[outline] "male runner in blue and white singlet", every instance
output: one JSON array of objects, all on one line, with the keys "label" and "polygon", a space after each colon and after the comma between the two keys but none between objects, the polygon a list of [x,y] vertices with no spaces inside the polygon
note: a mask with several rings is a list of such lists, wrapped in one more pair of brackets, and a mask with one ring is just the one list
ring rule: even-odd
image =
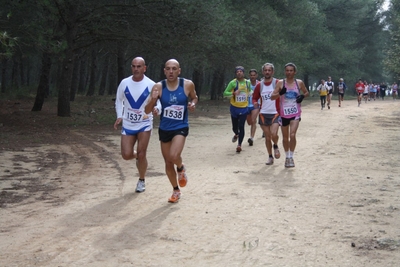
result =
[{"label": "male runner in blue and white singlet", "polygon": [[189,132],[188,114],[188,110],[194,111],[198,98],[195,89],[194,83],[190,80],[178,77],[181,73],[181,69],[178,61],[174,59],[170,59],[165,63],[164,72],[166,79],[155,84],[152,90],[150,99],[145,109],[149,113],[156,104],[156,100],[160,99],[162,107],[159,130],[159,137],[162,153],[165,163],[166,173],[173,188],[172,196],[167,201],[174,203],[178,202],[181,196],[180,187],[185,187],[187,183],[187,179],[186,170],[181,156],[184,146],[186,138]]},{"label": "male runner in blue and white singlet", "polygon": [[[145,106],[150,96],[150,91],[155,83],[145,75],[146,67],[144,59],[140,57],[136,57],[132,61],[131,65],[132,75],[126,78],[121,81],[117,90],[115,105],[116,108],[117,118],[114,124],[115,130],[122,121],[121,140],[121,156],[126,160],[137,159],[136,163],[139,173],[139,180],[136,189],[138,193],[145,191],[145,176],[148,164],[146,156],[147,149],[153,126],[153,116],[152,112],[157,113],[161,108],[160,104],[148,113],[145,112]],[[137,140],[138,144],[136,153],[134,150],[134,146]]]}]

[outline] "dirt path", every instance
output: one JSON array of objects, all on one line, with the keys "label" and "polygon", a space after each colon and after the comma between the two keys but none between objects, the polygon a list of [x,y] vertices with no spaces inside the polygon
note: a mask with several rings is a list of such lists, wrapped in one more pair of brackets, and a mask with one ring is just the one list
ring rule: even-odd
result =
[{"label": "dirt path", "polygon": [[[321,111],[317,102],[303,107],[303,114],[298,133],[298,142],[295,155],[296,168],[285,170],[283,157],[270,166],[265,165],[267,154],[259,128],[253,148],[245,145],[241,154],[235,154],[235,145],[230,142],[232,136],[228,107],[220,115],[210,119],[202,116],[191,118],[191,127],[183,157],[187,167],[189,181],[178,204],[168,204],[167,199],[172,192],[165,174],[156,130],[148,150],[149,168],[145,194],[134,193],[137,175],[133,162],[123,161],[119,154],[119,134],[111,129],[100,132],[72,131],[69,136],[75,143],[29,147],[18,151],[0,150],[1,201],[0,218],[0,266],[261,266],[397,266],[400,261],[400,201],[399,132],[400,102],[378,100],[357,106],[355,101],[346,101],[343,106]],[[202,107],[203,111],[198,113],[206,113],[207,107]]]}]

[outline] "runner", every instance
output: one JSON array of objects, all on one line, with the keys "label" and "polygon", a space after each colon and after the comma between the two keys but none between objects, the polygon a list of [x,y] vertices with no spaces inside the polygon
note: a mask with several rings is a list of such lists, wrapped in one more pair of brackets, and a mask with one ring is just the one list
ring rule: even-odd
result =
[{"label": "runner", "polygon": [[360,78],[359,81],[356,83],[355,88],[356,92],[358,96],[357,100],[358,102],[358,106],[360,106],[363,92],[364,92],[364,84]]},{"label": "runner", "polygon": [[380,96],[383,101],[386,94],[387,86],[385,82],[382,82],[380,86]]},{"label": "runner", "polygon": [[249,78],[251,91],[249,95],[248,104],[248,109],[247,122],[251,127],[250,131],[251,135],[251,136],[248,140],[249,145],[253,147],[254,138],[257,126],[256,123],[256,119],[259,112],[259,111],[258,107],[255,107],[252,102],[252,97],[254,90],[256,86],[259,82],[257,79],[258,75],[257,71],[255,69],[251,69],[249,72]]},{"label": "runner", "polygon": [[368,99],[369,95],[369,89],[370,87],[366,81],[364,83],[364,90],[362,95],[364,99],[365,103],[367,103],[367,101],[369,98]]},{"label": "runner", "polygon": [[330,75],[328,78],[328,81],[326,81],[326,85],[327,85],[329,90],[327,96],[326,95],[327,101],[327,105],[329,110],[330,108],[330,106],[332,95],[334,91],[334,82],[332,81]]},{"label": "runner", "polygon": [[[286,158],[285,163],[285,167],[295,167],[293,156],[297,141],[296,139],[296,135],[301,119],[301,103],[309,94],[305,86],[303,81],[299,79],[295,79],[295,75],[297,70],[296,65],[292,63],[287,63],[285,66],[285,73],[286,79],[280,80],[277,84],[271,97],[271,101],[280,98],[280,111],[279,113],[282,119],[282,127],[281,127],[283,138],[283,146],[285,150]],[[299,92],[303,92],[303,95]]]},{"label": "runner", "polygon": [[[275,86],[278,81],[277,79],[273,78],[274,70],[274,65],[271,63],[266,63],[262,66],[262,70],[264,77],[261,82],[256,85],[253,95],[252,101],[254,106],[260,108],[259,123],[264,133],[265,139],[265,143],[269,157],[266,165],[272,165],[274,162],[274,158],[279,160],[280,156],[280,152],[277,144],[279,139],[278,132],[279,126],[281,123],[281,119],[278,112],[278,108],[279,100],[271,100],[271,96],[275,88]],[[272,155],[272,146],[274,149],[274,157]]]},{"label": "runner", "polygon": [[241,146],[245,135],[245,124],[248,112],[248,99],[249,93],[251,89],[250,84],[244,77],[244,67],[238,65],[235,69],[236,78],[229,82],[224,92],[224,96],[231,96],[230,103],[230,109],[232,125],[232,129],[234,133],[232,140],[235,144],[238,140],[238,144],[235,151],[239,154],[242,150]]},{"label": "runner", "polygon": [[398,91],[398,86],[396,82],[395,81],[392,85],[392,96],[393,100],[396,100],[397,99]]},{"label": "runner", "polygon": [[340,78],[339,81],[337,88],[338,88],[338,95],[339,105],[337,106],[341,107],[341,103],[344,101],[344,97],[345,91],[347,88],[346,84],[344,83],[344,79],[342,78]]},{"label": "runner", "polygon": [[[115,104],[117,118],[114,124],[114,129],[117,129],[119,124],[122,122],[121,138],[121,154],[123,159],[128,160],[136,159],[136,163],[139,173],[139,179],[137,183],[136,192],[140,193],[145,191],[145,176],[148,164],[146,156],[148,146],[153,126],[153,116],[151,112],[156,113],[161,109],[160,103],[152,110],[145,112],[145,106],[147,101],[150,97],[150,91],[155,83],[145,75],[146,67],[144,59],[140,57],[132,59],[131,66],[132,75],[122,80],[117,90]],[[133,150],[137,140],[137,153]]]},{"label": "runner", "polygon": [[[321,109],[322,111],[325,106],[326,100],[326,98],[328,95],[330,90],[328,85],[326,84],[324,79],[321,79],[320,84],[317,88],[317,91],[319,91],[320,98],[321,104]],[[328,110],[329,108],[329,103],[328,105]]]},{"label": "runner", "polygon": [[178,202],[181,196],[180,187],[185,187],[188,179],[181,155],[187,137],[189,133],[188,110],[193,112],[198,101],[195,89],[194,83],[190,80],[178,77],[181,73],[181,69],[178,61],[174,59],[170,59],[165,63],[164,72],[166,79],[158,83],[153,86],[150,99],[145,108],[146,112],[151,111],[159,98],[162,106],[159,130],[159,137],[162,153],[165,163],[165,169],[169,180],[173,188],[172,196],[167,201],[173,203]]},{"label": "runner", "polygon": [[370,99],[373,99],[374,101],[376,100],[377,86],[375,83],[370,83],[373,85],[371,86],[370,87]]}]

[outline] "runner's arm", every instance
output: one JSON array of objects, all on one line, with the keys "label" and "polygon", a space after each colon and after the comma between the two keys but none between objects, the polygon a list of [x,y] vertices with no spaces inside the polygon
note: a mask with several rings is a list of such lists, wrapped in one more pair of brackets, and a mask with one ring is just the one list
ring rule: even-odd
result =
[{"label": "runner's arm", "polygon": [[[162,87],[161,83],[156,83],[153,87],[151,91],[150,97],[145,107],[145,113],[147,114],[153,111],[153,110],[157,103],[157,100],[161,98],[162,91]],[[161,107],[161,104],[160,105]]]},{"label": "runner's arm", "polygon": [[275,100],[279,98],[280,96],[279,92],[282,90],[283,82],[283,80],[279,80],[277,83],[273,92],[271,95],[271,100]]}]

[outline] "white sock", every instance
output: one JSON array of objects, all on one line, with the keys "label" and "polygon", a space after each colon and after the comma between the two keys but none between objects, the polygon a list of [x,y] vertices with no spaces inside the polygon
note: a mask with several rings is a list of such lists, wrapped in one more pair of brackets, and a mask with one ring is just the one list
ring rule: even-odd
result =
[{"label": "white sock", "polygon": [[294,151],[290,151],[289,149],[289,157],[292,158],[293,158],[294,154]]},{"label": "white sock", "polygon": [[290,154],[289,155],[290,152],[289,151],[285,151],[286,157],[287,158],[291,157],[289,156]]}]

